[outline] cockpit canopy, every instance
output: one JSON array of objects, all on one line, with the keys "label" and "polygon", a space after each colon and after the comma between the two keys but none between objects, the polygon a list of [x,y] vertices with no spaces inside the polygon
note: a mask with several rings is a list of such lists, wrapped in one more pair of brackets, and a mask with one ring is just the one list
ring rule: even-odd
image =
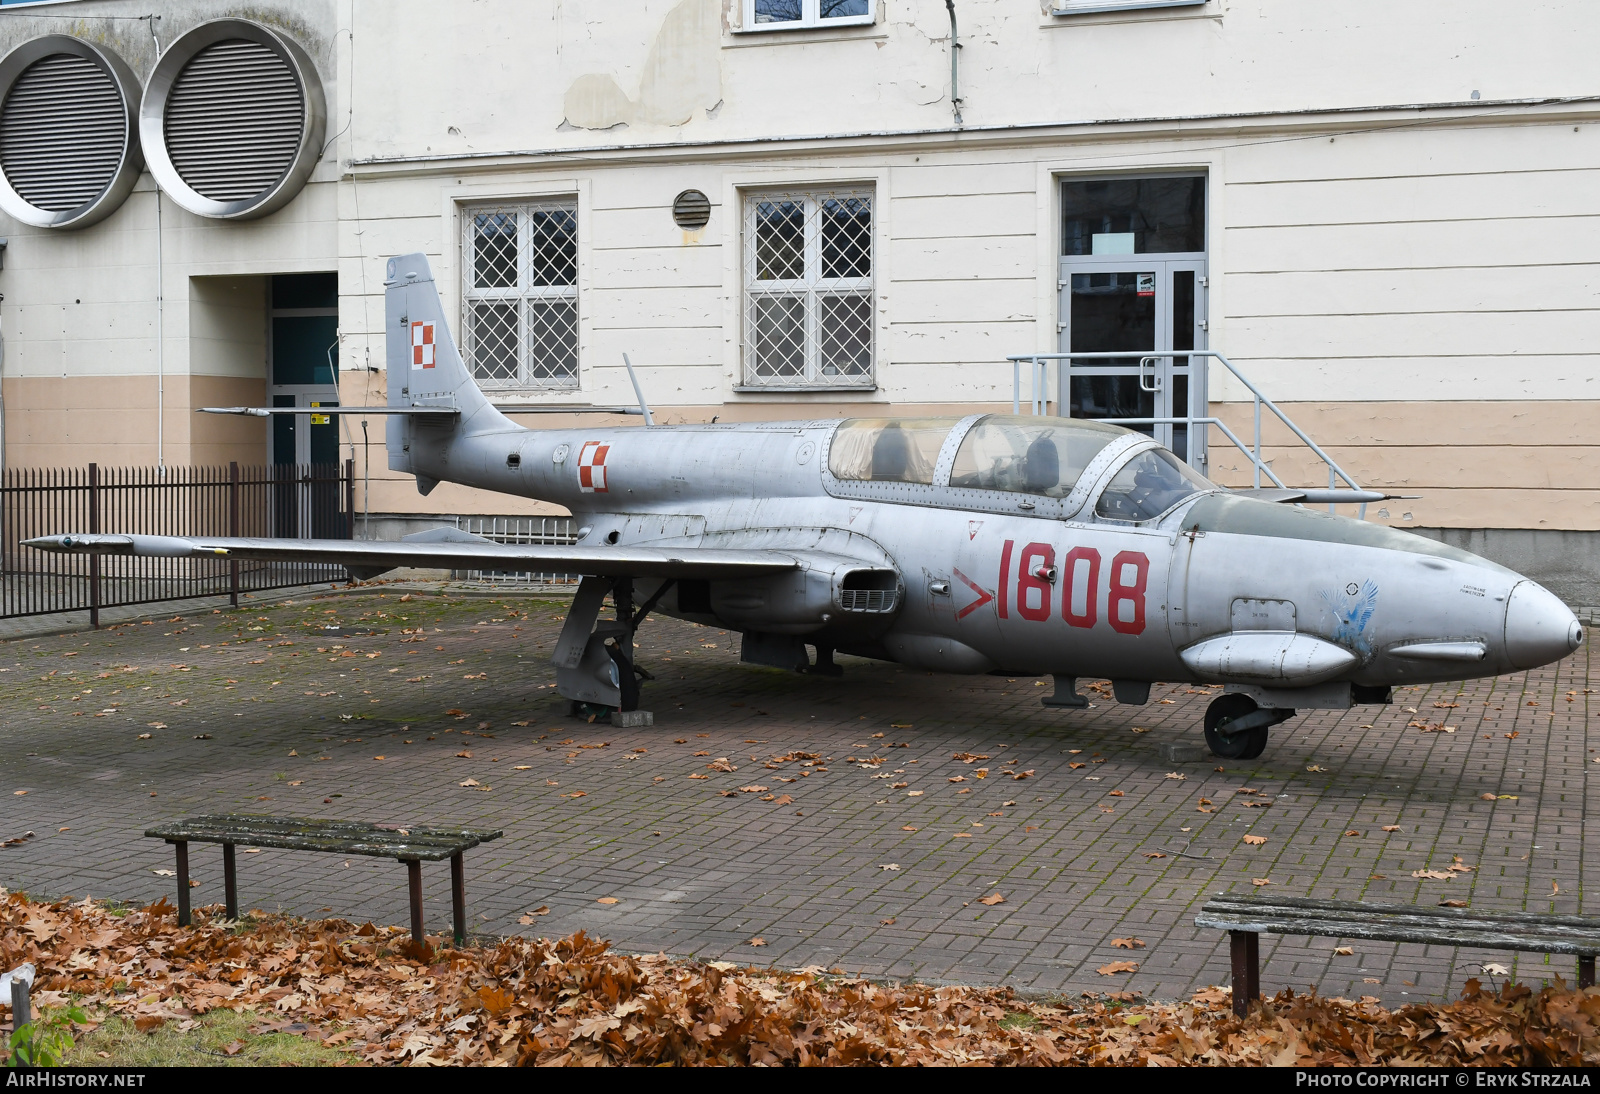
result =
[{"label": "cockpit canopy", "polygon": [[[1095,457],[1112,442],[1130,433],[1122,427],[1081,419],[988,415],[971,424],[956,451],[947,484],[953,488],[1021,493],[1059,499],[1069,496]],[[880,418],[846,420],[838,427],[831,442],[828,464],[833,477],[845,481],[933,484],[940,451],[961,418]],[[1150,449],[1135,456],[1118,471],[1099,499],[1094,512],[1103,519],[1137,522],[1155,519],[1189,496],[1215,487],[1164,449]]]},{"label": "cockpit canopy", "polygon": [[1056,498],[1066,498],[1096,455],[1118,437],[1128,435],[1125,429],[1092,421],[992,415],[979,420],[968,433],[956,455],[950,478],[951,487],[1026,493]]},{"label": "cockpit canopy", "polygon": [[829,453],[829,470],[838,479],[856,481],[881,481],[932,484],[939,453],[945,440],[960,418],[849,419],[843,422],[834,434]]}]

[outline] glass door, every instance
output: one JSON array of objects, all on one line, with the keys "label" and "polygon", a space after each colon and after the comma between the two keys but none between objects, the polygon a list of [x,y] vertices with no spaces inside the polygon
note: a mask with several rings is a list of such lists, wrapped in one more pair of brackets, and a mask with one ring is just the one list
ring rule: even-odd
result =
[{"label": "glass door", "polygon": [[1202,348],[1204,260],[1153,260],[1139,255],[1064,258],[1061,273],[1061,353],[1102,353],[1127,351],[1127,357],[1077,359],[1062,363],[1060,403],[1071,417],[1156,419],[1152,422],[1126,424],[1152,437],[1195,466],[1203,466],[1204,451],[1191,452],[1189,429],[1169,419],[1204,415],[1203,362],[1175,351]]},{"label": "glass door", "polygon": [[1078,177],[1061,179],[1062,224],[1058,353],[1117,353],[1113,358],[1078,359],[1062,362],[1058,411],[1075,417],[1155,419],[1144,423],[1124,423],[1157,439],[1201,471],[1205,471],[1204,429],[1191,430],[1169,419],[1206,415],[1205,360],[1182,352],[1204,349],[1206,269],[1206,178],[1196,173],[1126,177]]}]

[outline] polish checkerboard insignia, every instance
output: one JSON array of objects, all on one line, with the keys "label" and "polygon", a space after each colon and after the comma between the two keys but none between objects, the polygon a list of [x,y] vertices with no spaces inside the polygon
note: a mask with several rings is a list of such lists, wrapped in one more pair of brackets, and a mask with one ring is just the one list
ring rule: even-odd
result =
[{"label": "polish checkerboard insignia", "polygon": [[610,445],[599,442],[589,441],[583,444],[580,452],[578,464],[579,486],[581,493],[608,493],[606,461]]},{"label": "polish checkerboard insignia", "polygon": [[418,321],[412,323],[412,346],[413,352],[412,369],[430,369],[435,367],[435,323]]}]

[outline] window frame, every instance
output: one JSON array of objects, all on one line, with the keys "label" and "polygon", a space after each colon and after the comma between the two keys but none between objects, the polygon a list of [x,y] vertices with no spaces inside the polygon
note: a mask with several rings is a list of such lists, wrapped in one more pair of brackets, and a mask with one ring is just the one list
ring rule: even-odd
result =
[{"label": "window frame", "polygon": [[[880,255],[878,236],[879,187],[875,181],[842,181],[781,186],[757,186],[738,189],[741,212],[738,269],[740,329],[740,391],[868,391],[876,388],[880,336],[877,313]],[[798,295],[806,299],[803,373],[798,376],[761,376],[757,370],[756,302],[760,297],[779,298]],[[757,219],[760,203],[777,199],[803,201],[802,275],[798,278],[756,280]],[[867,204],[867,274],[853,277],[822,277],[822,215],[818,207],[826,200],[866,200]],[[866,367],[860,374],[826,373],[821,358],[820,299],[856,297],[865,303]]]},{"label": "window frame", "polygon": [[1090,13],[1107,13],[1139,10],[1205,6],[1210,0],[1056,0],[1048,14],[1056,17]]},{"label": "window frame", "polygon": [[[494,392],[572,392],[581,388],[581,239],[582,223],[578,193],[553,193],[514,198],[464,201],[459,204],[460,239],[460,326],[463,363],[477,385]],[[501,379],[480,377],[476,370],[474,307],[479,304],[514,303],[517,314],[517,358],[515,378]],[[532,377],[529,305],[570,301],[572,354],[570,374],[543,378]],[[474,284],[476,268],[476,225],[478,216],[511,213],[517,214],[516,286],[506,287],[479,287]],[[572,280],[568,284],[534,285],[532,273],[535,253],[533,213],[563,211],[572,218]]]},{"label": "window frame", "polygon": [[801,0],[801,19],[779,22],[760,23],[756,21],[756,0],[742,0],[740,33],[768,33],[778,31],[813,30],[826,30],[834,27],[872,25],[877,22],[879,0],[868,0],[868,11],[863,15],[823,18],[820,13],[822,0]]}]

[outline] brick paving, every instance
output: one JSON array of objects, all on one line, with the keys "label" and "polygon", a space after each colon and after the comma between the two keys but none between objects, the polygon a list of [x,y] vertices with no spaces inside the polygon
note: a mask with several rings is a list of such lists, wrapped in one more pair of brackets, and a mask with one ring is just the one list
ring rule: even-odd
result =
[{"label": "brick paving", "polygon": [[[201,812],[246,811],[504,827],[507,837],[467,855],[469,913],[482,934],[592,932],[626,950],[1014,987],[1033,993],[1129,990],[1167,999],[1227,978],[1226,937],[1191,924],[1204,897],[1269,879],[1274,894],[1424,903],[1467,898],[1479,909],[1580,912],[1592,770],[1600,756],[1590,731],[1589,646],[1555,667],[1480,682],[1403,690],[1392,707],[1306,714],[1277,729],[1261,760],[1166,764],[1158,751],[1165,741],[1196,742],[1208,690],[1158,686],[1146,707],[1121,706],[1096,690],[1088,712],[1042,708],[1043,680],[938,676],[846,657],[842,680],[739,665],[735,635],[656,618],[639,632],[654,728],[623,730],[566,717],[547,659],[565,606],[556,601],[430,595],[391,587],[225,611],[202,608],[97,632],[19,637],[0,643],[0,838],[37,834],[0,852],[0,885],[37,893],[147,901],[172,892],[170,849],[140,835],[150,822]],[[1525,982],[1572,974],[1571,959],[1352,942],[1353,955],[1335,955],[1340,939],[1263,937],[1263,985],[1403,1001],[1454,995],[1485,960],[1505,963]],[[248,907],[406,923],[404,870],[395,862],[271,850],[239,855],[241,899]],[[192,848],[197,903],[221,902],[220,851]],[[430,930],[448,929],[448,870],[424,866]],[[1457,857],[1473,869],[1449,881],[1412,878],[1415,869],[1447,869]],[[336,623],[377,633],[332,638],[318,628]],[[1100,965],[1137,960],[1133,974],[1097,975]],[[1111,942],[1132,935],[1147,945],[1130,953]]]}]

